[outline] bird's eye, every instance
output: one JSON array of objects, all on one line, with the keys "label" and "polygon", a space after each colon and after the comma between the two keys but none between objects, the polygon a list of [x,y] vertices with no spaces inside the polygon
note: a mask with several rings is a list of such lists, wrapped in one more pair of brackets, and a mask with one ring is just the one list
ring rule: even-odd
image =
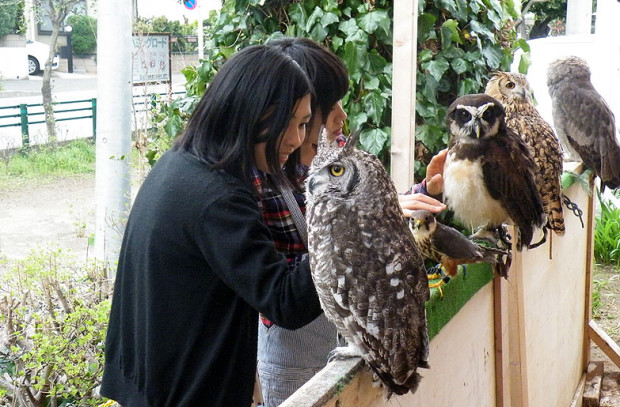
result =
[{"label": "bird's eye", "polygon": [[466,122],[470,120],[472,116],[471,115],[467,110],[459,110],[457,114],[458,114],[458,118],[463,122]]},{"label": "bird's eye", "polygon": [[488,109],[483,113],[482,118],[482,119],[488,123],[491,123],[494,119],[494,115],[492,111],[492,109]]},{"label": "bird's eye", "polygon": [[516,85],[515,84],[514,82],[509,82],[506,84],[506,88],[510,89],[514,89]]},{"label": "bird's eye", "polygon": [[343,175],[345,171],[344,167],[343,167],[339,165],[331,165],[329,168],[331,174],[336,177],[339,177]]}]

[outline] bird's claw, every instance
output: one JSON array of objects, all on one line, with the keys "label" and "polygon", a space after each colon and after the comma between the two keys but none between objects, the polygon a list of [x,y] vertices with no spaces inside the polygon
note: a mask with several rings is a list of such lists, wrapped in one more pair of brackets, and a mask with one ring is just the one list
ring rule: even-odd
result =
[{"label": "bird's claw", "polygon": [[330,351],[328,355],[328,362],[339,360],[343,360],[361,356],[360,352],[352,346],[345,346],[341,347],[337,347]]}]

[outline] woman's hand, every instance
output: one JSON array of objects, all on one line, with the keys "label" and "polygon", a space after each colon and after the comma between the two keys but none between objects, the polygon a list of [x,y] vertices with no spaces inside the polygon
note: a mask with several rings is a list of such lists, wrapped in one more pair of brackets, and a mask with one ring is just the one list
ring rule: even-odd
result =
[{"label": "woman's hand", "polygon": [[433,198],[423,194],[419,193],[414,193],[416,194],[402,195],[399,194],[399,202],[405,216],[410,218],[412,210],[418,210],[422,209],[427,210],[434,214],[438,213],[446,209],[446,205],[439,201]]},{"label": "woman's hand", "polygon": [[447,154],[448,149],[443,149],[434,156],[431,160],[427,167],[426,172],[426,190],[430,195],[435,196],[440,195],[443,191],[443,170]]}]

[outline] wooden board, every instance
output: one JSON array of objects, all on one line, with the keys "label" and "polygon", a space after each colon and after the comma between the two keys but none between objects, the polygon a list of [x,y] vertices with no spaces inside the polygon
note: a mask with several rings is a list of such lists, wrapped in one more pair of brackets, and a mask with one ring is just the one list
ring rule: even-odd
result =
[{"label": "wooden board", "polygon": [[400,17],[394,19],[393,47],[393,75],[392,82],[399,85],[392,88],[392,127],[391,150],[391,176],[398,191],[403,192],[409,189],[414,182],[415,136],[416,69],[417,53],[417,0],[394,2],[394,15]]},{"label": "wooden board", "polygon": [[599,407],[600,394],[601,392],[602,379],[604,371],[604,362],[590,362],[586,374],[582,398],[584,407]]},{"label": "wooden board", "polygon": [[[586,314],[586,281],[589,270],[590,248],[588,244],[590,225],[581,226],[581,221],[569,211],[565,211],[566,235],[561,237],[555,235],[542,246],[532,250],[526,250],[522,253],[523,305],[523,319],[525,324],[521,333],[521,339],[525,334],[526,373],[529,406],[563,406],[570,405],[574,391],[583,373],[583,360],[585,327],[583,321]],[[589,195],[580,185],[574,184],[564,193],[584,211],[584,222],[587,218]],[[552,259],[548,258],[551,249]]]},{"label": "wooden board", "polygon": [[598,326],[594,320],[590,320],[588,328],[589,338],[598,345],[601,349],[610,359],[616,366],[620,367],[620,346],[614,342],[614,340],[603,330]]}]

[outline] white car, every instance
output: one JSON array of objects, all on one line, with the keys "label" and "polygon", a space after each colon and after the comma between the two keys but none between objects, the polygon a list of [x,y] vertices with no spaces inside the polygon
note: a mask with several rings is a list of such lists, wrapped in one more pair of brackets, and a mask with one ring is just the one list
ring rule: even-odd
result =
[{"label": "white car", "polygon": [[[26,44],[26,48],[28,55],[28,75],[34,75],[40,72],[44,68],[45,62],[49,55],[49,46],[43,43],[29,40]],[[53,59],[52,68],[53,70],[58,68],[59,58],[57,54],[55,54]]]}]

